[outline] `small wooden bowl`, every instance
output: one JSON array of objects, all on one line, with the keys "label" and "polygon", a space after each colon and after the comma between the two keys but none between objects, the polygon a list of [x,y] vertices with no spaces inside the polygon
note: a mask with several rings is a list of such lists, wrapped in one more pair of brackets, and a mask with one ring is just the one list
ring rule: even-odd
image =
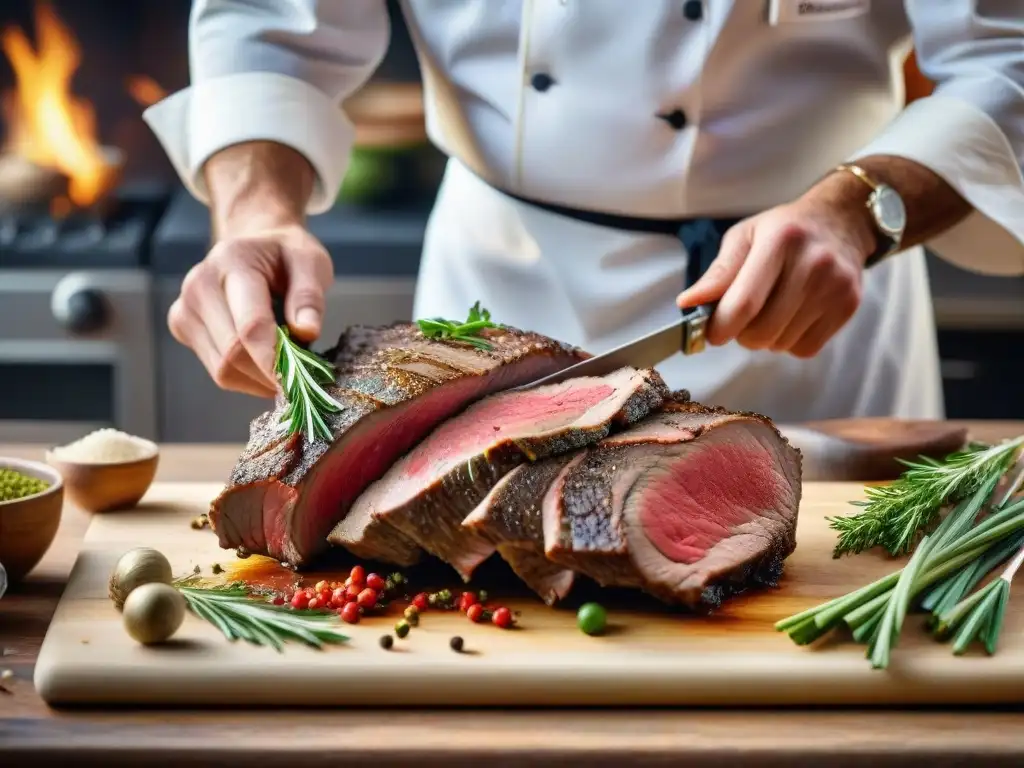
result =
[{"label": "small wooden bowl", "polygon": [[48,450],[45,461],[62,475],[68,498],[77,506],[88,513],[100,513],[130,509],[136,506],[148,490],[154,479],[158,465],[159,453],[157,444],[144,440],[152,449],[146,457],[125,462],[88,462],[72,461],[59,458]]},{"label": "small wooden bowl", "polygon": [[54,540],[61,518],[64,494],[64,485],[60,473],[43,463],[0,457],[0,468],[7,468],[49,483],[49,487],[40,493],[18,499],[0,502],[0,560],[11,583],[19,581],[36,566],[48,550]]}]

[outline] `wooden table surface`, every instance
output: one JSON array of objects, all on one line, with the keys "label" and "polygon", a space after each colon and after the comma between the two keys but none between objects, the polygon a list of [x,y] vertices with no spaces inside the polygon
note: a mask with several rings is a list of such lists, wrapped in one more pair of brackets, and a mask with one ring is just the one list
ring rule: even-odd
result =
[{"label": "wooden table surface", "polygon": [[[54,545],[34,573],[0,600],[0,668],[15,672],[0,695],[0,765],[47,764],[61,756],[76,765],[225,766],[252,763],[263,766],[443,765],[496,767],[518,765],[743,766],[863,765],[882,766],[1024,766],[1024,707],[998,711],[925,709],[915,711],[803,710],[492,710],[172,711],[50,710],[35,693],[32,682],[34,660],[88,524],[88,516],[68,506]],[[158,481],[222,481],[241,448],[229,445],[168,445],[163,448]],[[992,440],[1024,433],[1024,422],[969,422],[972,439]],[[42,446],[0,445],[0,456],[41,459]]]}]

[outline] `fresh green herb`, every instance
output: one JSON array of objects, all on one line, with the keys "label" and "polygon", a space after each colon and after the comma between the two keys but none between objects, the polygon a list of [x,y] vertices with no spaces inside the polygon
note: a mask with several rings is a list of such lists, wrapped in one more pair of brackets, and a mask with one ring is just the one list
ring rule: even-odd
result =
[{"label": "fresh green herb", "polygon": [[876,546],[883,546],[891,555],[904,555],[912,549],[919,534],[928,529],[938,518],[943,504],[955,503],[972,494],[992,477],[1001,477],[1015,461],[1019,449],[1024,443],[1024,435],[1013,440],[993,446],[974,444],[950,455],[942,462],[922,458],[921,462],[902,462],[909,467],[897,481],[887,486],[866,488],[866,501],[851,502],[856,506],[863,507],[863,511],[854,515],[829,518],[830,526],[840,534],[833,555],[837,558],[848,553],[858,553]]},{"label": "fresh green herb", "polygon": [[466,320],[461,323],[441,318],[423,319],[416,321],[424,336],[428,338],[445,339],[474,346],[478,348],[487,350],[491,349],[491,344],[479,336],[480,331],[489,328],[501,328],[500,324],[493,322],[489,311],[480,307],[479,300],[470,309]]},{"label": "fresh green herb", "polygon": [[989,655],[994,654],[1002,627],[1009,598],[1012,580],[1024,562],[1024,545],[1020,545],[1021,536],[1013,542],[1019,545],[1015,556],[999,577],[989,582],[986,586],[939,614],[933,614],[932,630],[938,640],[954,637],[953,651],[954,655],[963,655],[974,640],[981,641]]},{"label": "fresh green herb", "polygon": [[[946,591],[965,568],[975,563],[985,564],[1005,552],[1008,542],[1019,543],[1024,535],[1024,499],[1011,503],[1011,491],[985,516],[980,515],[1002,475],[992,474],[968,498],[961,500],[921,542],[904,568],[858,590],[778,622],[775,629],[786,632],[796,644],[808,644],[843,625],[851,632],[854,640],[868,645],[868,656],[874,669],[887,668],[908,612],[922,609],[921,595],[932,596],[931,589],[946,583]],[[1019,565],[1016,561],[1005,573],[1006,586],[989,587],[931,621],[938,638],[958,632],[954,652],[961,653],[972,639],[979,637],[993,650],[1001,626],[1009,582]]]},{"label": "fresh green herb", "polygon": [[192,576],[174,583],[183,596],[190,611],[198,617],[214,625],[231,641],[242,639],[254,645],[268,645],[280,652],[287,641],[299,641],[318,649],[325,645],[347,642],[348,637],[340,632],[336,626],[337,616],[333,613],[294,609],[254,599],[253,595],[243,584],[235,583],[217,586],[201,586]]},{"label": "fresh green herb", "polygon": [[303,432],[309,440],[331,440],[332,434],[325,421],[325,415],[341,411],[343,406],[328,394],[322,386],[334,383],[334,369],[326,360],[293,343],[286,328],[277,327],[278,341],[275,368],[280,377],[288,405],[281,419],[281,427],[289,434]]}]

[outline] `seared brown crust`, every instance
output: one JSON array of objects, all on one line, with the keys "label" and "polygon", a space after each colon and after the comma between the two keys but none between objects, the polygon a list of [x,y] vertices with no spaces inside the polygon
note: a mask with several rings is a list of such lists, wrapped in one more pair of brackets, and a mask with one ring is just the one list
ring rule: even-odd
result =
[{"label": "seared brown crust", "polygon": [[[273,410],[252,420],[249,440],[231,474],[228,486],[211,506],[211,524],[226,549],[241,545],[231,533],[231,526],[222,524],[222,515],[255,513],[231,509],[238,490],[280,483],[300,490],[297,503],[288,508],[285,529],[290,530],[292,521],[304,514],[301,488],[313,470],[349,431],[369,415],[410,401],[449,382],[470,377],[483,377],[501,367],[543,358],[538,376],[556,371],[587,358],[583,351],[540,335],[511,328],[487,329],[479,334],[493,344],[490,351],[455,342],[425,338],[416,324],[397,323],[386,326],[355,326],[346,330],[324,357],[336,365],[335,386],[327,390],[343,406],[341,412],[330,414],[325,419],[333,437],[330,441],[311,440],[304,436],[287,436],[278,428],[286,405],[280,396]],[[305,560],[306,549],[320,547],[319,542],[289,542],[281,548],[272,544],[255,552],[298,562]],[[251,492],[237,497],[250,507],[256,503]],[[338,510],[335,520],[346,511]]]},{"label": "seared brown crust", "polygon": [[[589,576],[602,585],[645,589],[663,601],[673,603],[716,605],[730,595],[756,585],[776,583],[784,560],[795,548],[795,522],[800,493],[801,455],[779,432],[771,420],[757,413],[739,413],[691,402],[668,402],[661,411],[628,431],[608,438],[589,450],[566,475],[562,491],[556,496],[545,537],[546,555],[553,562]],[[784,524],[768,523],[758,538],[760,548],[751,550],[746,558],[729,559],[724,566],[709,569],[704,583],[692,583],[685,588],[671,587],[649,578],[638,564],[635,541],[631,545],[623,502],[632,492],[647,462],[662,460],[665,451],[700,438],[728,424],[755,422],[769,428],[777,439],[787,475],[794,479],[795,504],[791,519]],[[669,430],[657,430],[659,422],[672,425]]]}]

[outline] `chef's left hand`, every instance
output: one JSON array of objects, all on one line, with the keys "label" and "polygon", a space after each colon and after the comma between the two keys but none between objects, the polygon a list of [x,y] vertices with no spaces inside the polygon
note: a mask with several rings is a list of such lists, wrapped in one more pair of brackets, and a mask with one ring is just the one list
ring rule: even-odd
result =
[{"label": "chef's left hand", "polygon": [[725,234],[719,253],[703,277],[677,297],[678,306],[686,308],[721,299],[707,328],[707,342],[718,346],[734,339],[746,348],[789,352],[802,359],[816,355],[853,315],[861,302],[863,265],[876,246],[876,236],[865,203],[866,196],[851,195],[850,181],[860,185],[860,180],[839,178],[835,174],[793,203],[782,205],[738,223]]}]

